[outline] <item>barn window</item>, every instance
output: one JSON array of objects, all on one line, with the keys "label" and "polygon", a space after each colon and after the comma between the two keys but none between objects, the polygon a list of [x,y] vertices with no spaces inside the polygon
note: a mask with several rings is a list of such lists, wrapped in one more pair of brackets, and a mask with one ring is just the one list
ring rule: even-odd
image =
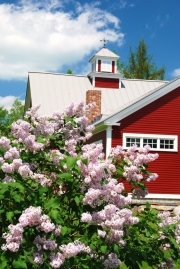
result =
[{"label": "barn window", "polygon": [[140,134],[124,133],[123,136],[123,148],[126,149],[136,144],[138,148],[141,148],[145,146],[145,145],[149,145],[150,146],[152,151],[168,151],[177,152],[178,150],[178,136],[164,135],[160,135],[144,134]]}]

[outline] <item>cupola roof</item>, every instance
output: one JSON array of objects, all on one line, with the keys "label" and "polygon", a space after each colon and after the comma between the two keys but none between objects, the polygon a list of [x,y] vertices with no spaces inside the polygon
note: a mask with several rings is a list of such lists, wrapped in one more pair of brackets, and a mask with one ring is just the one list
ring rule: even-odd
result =
[{"label": "cupola roof", "polygon": [[118,55],[106,48],[102,48],[101,50],[94,55],[93,56],[89,61],[90,62],[95,62],[93,61],[97,58],[110,58],[116,60],[120,58]]}]

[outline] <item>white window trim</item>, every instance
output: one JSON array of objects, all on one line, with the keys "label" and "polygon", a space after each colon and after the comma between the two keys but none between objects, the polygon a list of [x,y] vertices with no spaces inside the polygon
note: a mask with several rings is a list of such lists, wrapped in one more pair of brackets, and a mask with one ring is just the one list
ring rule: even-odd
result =
[{"label": "white window trim", "polygon": [[[168,135],[149,134],[145,134],[123,133],[123,149],[128,149],[128,147],[126,147],[126,139],[127,137],[132,138],[140,138],[140,148],[143,148],[143,138],[156,139],[157,139],[157,148],[151,148],[151,151],[159,151],[174,152],[178,152],[178,136]],[[165,139],[174,140],[174,149],[160,149],[160,139]]]}]

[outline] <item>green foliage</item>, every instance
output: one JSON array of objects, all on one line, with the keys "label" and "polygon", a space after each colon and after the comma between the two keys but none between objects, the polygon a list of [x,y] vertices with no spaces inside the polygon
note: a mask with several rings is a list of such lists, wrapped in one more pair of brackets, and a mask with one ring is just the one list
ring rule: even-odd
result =
[{"label": "green foliage", "polygon": [[124,74],[126,78],[138,79],[159,80],[164,80],[165,71],[165,67],[164,66],[158,70],[155,63],[153,60],[153,56],[148,54],[148,48],[143,38],[139,42],[138,46],[136,48],[134,52],[130,46],[130,50],[127,64],[121,63],[120,66],[118,62],[118,70],[121,70],[123,74]]},{"label": "green foliage", "polygon": [[24,114],[24,105],[22,105],[22,102],[20,100],[16,99],[15,99],[14,103],[13,103],[11,108],[8,114],[8,124],[10,124],[18,120],[18,119],[22,119]]},{"label": "green foliage", "polygon": [[[124,264],[119,268],[124,269],[126,268],[131,269],[148,269],[152,268],[157,269],[157,265],[164,261],[168,258],[171,258],[175,261],[177,261],[179,256],[178,246],[174,237],[174,233],[173,231],[175,227],[165,226],[161,227],[159,226],[160,220],[157,216],[158,212],[157,210],[151,210],[149,205],[147,202],[145,210],[141,212],[138,216],[140,220],[138,223],[127,228],[126,233],[125,239],[127,243],[121,250],[120,259],[124,261]],[[170,244],[170,250],[163,250],[162,244]],[[164,235],[164,239],[160,239],[160,235]],[[180,266],[180,262],[179,265],[176,266]]]},{"label": "green foliage", "polygon": [[0,107],[0,136],[6,135],[8,136],[10,132],[10,127],[13,122],[19,119],[21,119],[23,118],[24,110],[24,105],[22,105],[21,101],[17,99],[15,99],[14,103],[12,105],[11,109],[9,111],[4,108],[5,107]]}]

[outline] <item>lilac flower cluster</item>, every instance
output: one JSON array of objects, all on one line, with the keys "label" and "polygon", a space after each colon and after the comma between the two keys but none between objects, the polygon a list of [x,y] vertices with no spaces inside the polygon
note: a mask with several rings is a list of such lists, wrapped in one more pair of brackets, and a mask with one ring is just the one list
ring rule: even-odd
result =
[{"label": "lilac flower cluster", "polygon": [[128,209],[119,209],[116,205],[110,204],[106,206],[105,205],[104,209],[98,212],[95,212],[91,214],[88,212],[82,214],[81,219],[82,222],[90,223],[95,224],[102,228],[105,231],[99,230],[98,231],[98,236],[106,239],[107,243],[111,243],[115,242],[116,243],[120,246],[121,246],[127,243],[126,242],[122,240],[122,238],[124,234],[123,229],[124,225],[131,225],[136,223],[140,220],[136,217],[132,217],[132,211]]},{"label": "lilac flower cluster", "polygon": [[[126,164],[124,167],[124,171],[123,175],[128,181],[132,180],[133,181],[140,181],[145,178],[143,176],[140,169],[141,168],[145,169],[144,165],[157,159],[159,155],[157,153],[153,154],[149,153],[150,149],[151,149],[149,145],[144,146],[144,148],[137,149],[137,145],[134,145],[131,147],[126,151],[125,152],[121,146],[119,146],[116,148],[111,150],[110,157],[114,158],[118,158],[123,155],[123,162],[124,160]],[[158,176],[155,172],[154,174],[151,174],[146,177],[146,181],[148,182],[156,180]]]},{"label": "lilac flower cluster", "polygon": [[8,249],[13,252],[17,252],[19,249],[21,242],[22,244],[24,228],[28,226],[32,227],[36,226],[37,231],[42,231],[46,233],[48,233],[56,230],[57,228],[59,231],[59,227],[57,227],[52,223],[47,215],[41,215],[42,211],[41,207],[36,208],[32,206],[23,211],[23,212],[19,219],[19,223],[15,224],[17,225],[12,225],[12,224],[8,226],[10,233],[3,233],[2,237],[6,240],[6,244],[5,244],[1,247],[4,251]]},{"label": "lilac flower cluster", "polygon": [[[180,220],[180,216],[177,215],[177,216],[172,217],[169,211],[163,211],[165,212],[158,213],[157,217],[158,216],[161,220],[161,223],[159,223],[160,228],[161,227],[167,227],[172,224],[174,224],[176,225],[174,233],[175,235],[175,239],[177,244],[180,245],[180,226],[179,222]],[[169,246],[168,244],[164,244],[163,246],[162,244],[163,249],[165,249],[165,250],[169,248]],[[163,233],[162,234],[161,232],[160,239],[164,239],[165,237]],[[170,268],[174,268],[172,267],[167,267]],[[179,246],[179,250],[180,252],[180,248]]]},{"label": "lilac flower cluster", "polygon": [[111,252],[108,256],[108,259],[105,260],[103,264],[105,265],[105,268],[117,268],[120,264],[121,263],[116,254],[112,253]]}]

